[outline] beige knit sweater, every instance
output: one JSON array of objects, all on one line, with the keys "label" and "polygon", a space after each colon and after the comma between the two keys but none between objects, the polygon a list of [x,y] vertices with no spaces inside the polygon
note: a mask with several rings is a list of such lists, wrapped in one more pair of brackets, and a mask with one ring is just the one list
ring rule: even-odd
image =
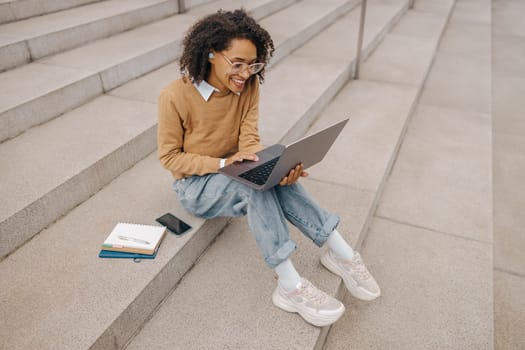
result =
[{"label": "beige knit sweater", "polygon": [[230,91],[224,92],[214,92],[207,102],[188,79],[180,78],[163,89],[159,97],[158,110],[158,156],[161,164],[173,174],[174,178],[178,179],[193,175],[201,175],[218,172],[221,158],[226,158],[239,151],[248,151],[254,153],[262,149],[258,132],[258,117],[259,83],[255,76],[246,85],[242,93],[238,95]]}]

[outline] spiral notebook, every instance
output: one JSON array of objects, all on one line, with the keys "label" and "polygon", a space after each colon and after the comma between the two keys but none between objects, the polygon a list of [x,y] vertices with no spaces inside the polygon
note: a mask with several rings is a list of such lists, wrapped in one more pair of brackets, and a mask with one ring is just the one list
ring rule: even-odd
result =
[{"label": "spiral notebook", "polygon": [[162,226],[158,226],[126,223],[118,223],[103,243],[101,249],[108,251],[112,251],[132,253],[151,255],[155,254],[160,244],[166,233],[166,227]]}]

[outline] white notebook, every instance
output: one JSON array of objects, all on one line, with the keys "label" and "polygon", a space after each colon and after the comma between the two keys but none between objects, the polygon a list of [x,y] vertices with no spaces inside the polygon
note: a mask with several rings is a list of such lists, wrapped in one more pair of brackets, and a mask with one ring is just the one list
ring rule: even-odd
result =
[{"label": "white notebook", "polygon": [[159,226],[123,223],[118,223],[106,239],[102,245],[102,249],[106,250],[145,254],[154,254],[158,248],[166,232],[166,228],[163,226]]}]

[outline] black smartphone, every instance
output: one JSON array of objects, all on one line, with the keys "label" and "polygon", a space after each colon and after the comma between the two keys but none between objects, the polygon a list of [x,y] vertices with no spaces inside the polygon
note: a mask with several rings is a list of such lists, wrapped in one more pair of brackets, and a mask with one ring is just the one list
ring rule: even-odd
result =
[{"label": "black smartphone", "polygon": [[156,219],[157,222],[166,227],[167,227],[168,230],[176,235],[181,235],[185,233],[187,231],[191,229],[191,226],[180,219],[176,217],[172,214],[171,213],[167,213]]}]

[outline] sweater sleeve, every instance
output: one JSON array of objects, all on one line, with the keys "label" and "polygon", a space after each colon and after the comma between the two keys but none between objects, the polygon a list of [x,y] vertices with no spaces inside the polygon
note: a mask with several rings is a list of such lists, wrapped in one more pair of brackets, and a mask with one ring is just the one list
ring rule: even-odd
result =
[{"label": "sweater sleeve", "polygon": [[157,131],[158,157],[163,167],[171,171],[175,178],[180,178],[186,175],[203,175],[217,172],[220,164],[220,159],[218,158],[183,152],[184,138],[184,129],[181,117],[170,91],[164,90],[159,97],[158,106],[158,127]]},{"label": "sweater sleeve", "polygon": [[262,145],[260,143],[260,139],[258,127],[259,109],[259,80],[255,77],[252,82],[252,91],[250,95],[248,110],[242,117],[241,121],[239,137],[239,151],[246,151],[255,153],[263,149]]}]

